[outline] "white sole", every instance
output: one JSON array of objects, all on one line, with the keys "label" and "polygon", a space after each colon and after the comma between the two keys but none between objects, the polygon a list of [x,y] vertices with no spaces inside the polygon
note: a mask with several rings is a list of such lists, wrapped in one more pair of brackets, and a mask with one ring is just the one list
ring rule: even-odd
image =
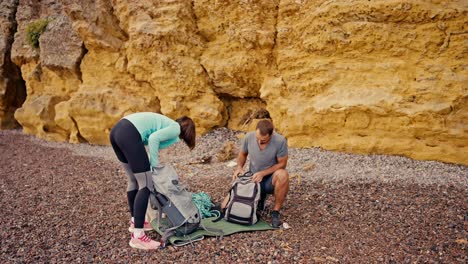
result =
[{"label": "white sole", "polygon": [[137,245],[132,243],[132,241],[130,241],[129,244],[129,246],[133,248],[147,250],[146,248],[141,248],[141,247]]},{"label": "white sole", "polygon": [[129,243],[130,247],[143,250],[158,250],[156,249],[149,249],[141,246],[137,244],[133,244],[131,240]]}]

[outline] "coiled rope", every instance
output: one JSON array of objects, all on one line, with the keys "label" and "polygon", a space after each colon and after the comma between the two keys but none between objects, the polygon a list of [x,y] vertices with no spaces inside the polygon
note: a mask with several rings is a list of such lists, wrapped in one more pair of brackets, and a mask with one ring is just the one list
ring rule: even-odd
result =
[{"label": "coiled rope", "polygon": [[219,217],[221,213],[217,210],[211,210],[214,204],[211,202],[211,198],[210,197],[207,193],[203,192],[198,192],[200,193],[193,193],[192,196],[192,201],[194,202],[196,206],[199,210],[202,216],[202,218],[213,217]]}]

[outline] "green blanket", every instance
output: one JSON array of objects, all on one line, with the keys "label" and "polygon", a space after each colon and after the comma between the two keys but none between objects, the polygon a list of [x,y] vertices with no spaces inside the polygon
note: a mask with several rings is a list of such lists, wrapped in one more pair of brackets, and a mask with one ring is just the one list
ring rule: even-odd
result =
[{"label": "green blanket", "polygon": [[[263,220],[259,220],[255,225],[249,226],[241,225],[228,222],[223,219],[223,220],[216,222],[211,221],[217,217],[212,217],[203,219],[202,220],[202,225],[206,227],[209,230],[221,230],[223,236],[228,235],[239,232],[257,231],[270,230],[275,229]],[[203,229],[199,229],[193,233],[183,237],[173,236],[168,239],[168,244],[171,244],[175,246],[181,246],[201,240],[206,236],[218,236],[222,235],[218,232],[211,232]],[[151,222],[152,227],[161,235],[164,233],[163,231],[167,225],[166,219],[162,219],[159,228],[157,225],[157,219],[153,219]]]}]

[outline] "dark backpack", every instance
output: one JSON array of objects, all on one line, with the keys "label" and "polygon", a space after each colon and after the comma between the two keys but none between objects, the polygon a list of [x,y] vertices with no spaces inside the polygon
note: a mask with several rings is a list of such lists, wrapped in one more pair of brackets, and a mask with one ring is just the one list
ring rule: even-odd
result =
[{"label": "dark backpack", "polygon": [[247,172],[243,175],[239,175],[233,183],[231,188],[229,192],[229,201],[226,207],[224,218],[228,221],[234,223],[246,225],[252,225],[258,222],[257,209],[258,203],[260,199],[260,190],[261,192],[260,183],[252,181],[252,172]]}]

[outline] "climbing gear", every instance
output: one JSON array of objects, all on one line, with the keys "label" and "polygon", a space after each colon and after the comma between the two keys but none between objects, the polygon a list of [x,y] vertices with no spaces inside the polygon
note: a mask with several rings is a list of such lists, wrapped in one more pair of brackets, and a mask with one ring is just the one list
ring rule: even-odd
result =
[{"label": "climbing gear", "polygon": [[221,212],[214,207],[216,207],[212,202],[210,197],[207,193],[203,192],[198,192],[200,193],[196,193],[192,194],[192,200],[201,213],[202,219],[215,216],[215,217],[219,217],[220,213]]},{"label": "climbing gear", "polygon": [[192,194],[179,182],[178,175],[174,168],[170,164],[164,165],[160,164],[158,167],[154,167],[152,177],[154,188],[150,196],[150,203],[153,209],[157,209],[159,215],[157,219],[157,227],[161,228],[162,213],[166,213],[167,227],[163,230],[160,231],[164,232],[160,241],[163,249],[166,245],[166,243],[171,236],[184,236],[192,233],[200,227],[208,231],[218,232],[222,236],[222,230],[208,230],[201,225],[201,213],[195,204],[192,200]]},{"label": "climbing gear", "polygon": [[238,175],[237,179],[233,183],[229,193],[229,201],[227,204],[224,217],[227,221],[235,223],[247,225],[251,225],[255,224],[258,220],[257,211],[257,206],[260,199],[260,194],[261,190],[260,183],[252,181],[253,174],[249,171],[242,175]]}]

